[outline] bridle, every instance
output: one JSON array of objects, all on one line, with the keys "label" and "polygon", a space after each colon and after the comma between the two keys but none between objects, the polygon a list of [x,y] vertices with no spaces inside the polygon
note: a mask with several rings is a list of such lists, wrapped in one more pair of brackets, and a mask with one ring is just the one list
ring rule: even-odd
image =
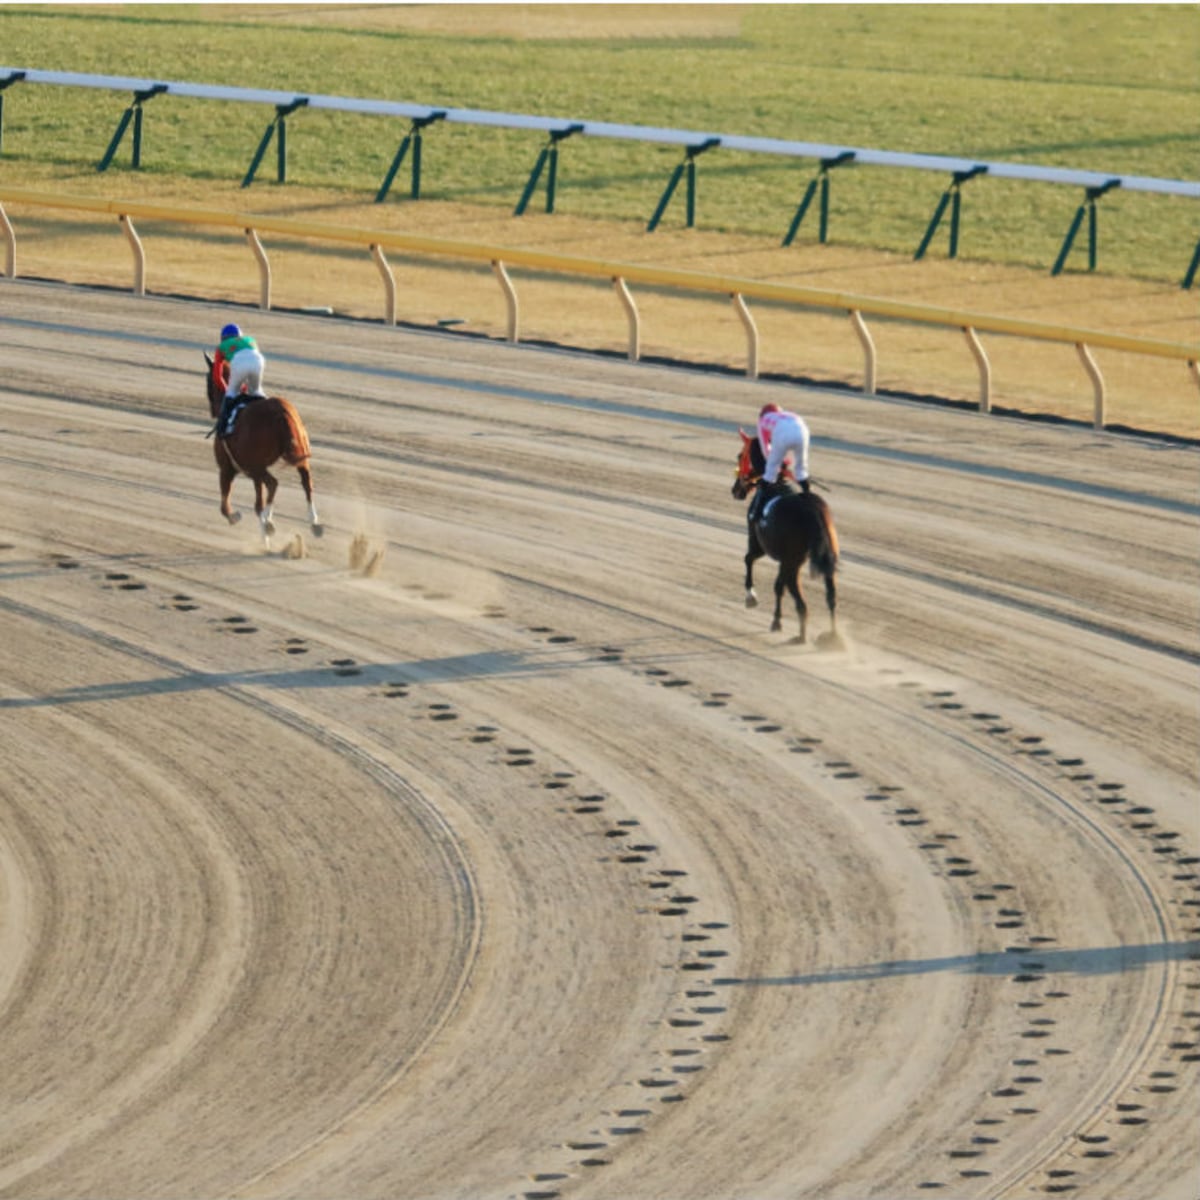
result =
[{"label": "bridle", "polygon": [[757,486],[761,479],[761,473],[755,471],[753,466],[751,452],[752,439],[743,432],[739,430],[743,439],[743,446],[735,470],[735,478],[732,493],[736,499],[743,499]]},{"label": "bridle", "polygon": [[[735,469],[735,478],[732,490],[733,497],[742,501],[762,481],[762,472],[754,469],[752,448],[757,440],[739,428],[739,433],[743,440],[743,445]],[[785,462],[779,476],[779,481],[795,480],[790,464]]]}]

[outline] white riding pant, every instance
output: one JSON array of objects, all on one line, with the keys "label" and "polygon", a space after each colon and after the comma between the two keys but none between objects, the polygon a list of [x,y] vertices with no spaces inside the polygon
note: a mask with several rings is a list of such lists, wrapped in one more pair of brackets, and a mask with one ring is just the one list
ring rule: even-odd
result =
[{"label": "white riding pant", "polygon": [[809,433],[806,423],[799,417],[783,417],[776,423],[772,432],[770,449],[762,478],[768,483],[775,484],[788,452],[795,452],[794,472],[797,481],[803,482],[809,478],[808,461]]},{"label": "white riding pant", "polygon": [[253,347],[244,347],[235,354],[229,362],[229,375],[225,392],[226,398],[235,398],[244,386],[250,395],[263,396],[262,383],[265,361],[261,353]]}]

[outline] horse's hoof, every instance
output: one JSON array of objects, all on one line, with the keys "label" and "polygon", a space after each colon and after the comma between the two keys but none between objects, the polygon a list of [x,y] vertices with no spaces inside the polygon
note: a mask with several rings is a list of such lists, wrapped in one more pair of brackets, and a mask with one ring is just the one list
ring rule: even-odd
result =
[{"label": "horse's hoof", "polygon": [[311,524],[311,531],[314,537],[321,538],[324,533],[324,525],[317,523]]},{"label": "horse's hoof", "polygon": [[268,537],[276,533],[276,528],[272,520],[268,520],[263,525],[263,532],[265,537]]},{"label": "horse's hoof", "polygon": [[776,621],[771,624],[770,631],[773,632],[780,632],[782,628],[782,625],[780,621]]},{"label": "horse's hoof", "polygon": [[747,609],[757,607],[759,601],[755,593],[749,591],[745,598],[745,606]]},{"label": "horse's hoof", "polygon": [[792,644],[802,645],[807,643],[806,635],[798,634],[790,640]]},{"label": "horse's hoof", "polygon": [[226,515],[229,525],[236,525],[241,519],[243,515],[239,512],[235,511],[224,515]]}]

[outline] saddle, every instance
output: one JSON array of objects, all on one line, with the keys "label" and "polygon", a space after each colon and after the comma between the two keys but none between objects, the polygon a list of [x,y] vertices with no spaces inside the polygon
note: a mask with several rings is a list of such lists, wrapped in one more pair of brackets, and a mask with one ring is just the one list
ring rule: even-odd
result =
[{"label": "saddle", "polygon": [[219,417],[207,436],[217,435],[223,438],[231,435],[233,431],[237,420],[243,409],[253,401],[268,399],[265,394],[253,394],[242,392],[234,400],[224,419],[224,432],[220,432],[221,421]]},{"label": "saddle", "polygon": [[[810,494],[812,479],[797,483],[793,475],[781,472],[780,478],[771,490],[771,495],[764,495],[757,508],[752,510],[751,519],[753,523],[765,529],[769,527],[775,506],[780,499]],[[768,485],[760,484],[760,488]]]}]

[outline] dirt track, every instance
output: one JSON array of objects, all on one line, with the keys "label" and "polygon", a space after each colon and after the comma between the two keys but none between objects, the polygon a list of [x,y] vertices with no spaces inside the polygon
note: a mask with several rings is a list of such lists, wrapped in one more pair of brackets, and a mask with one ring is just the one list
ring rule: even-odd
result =
[{"label": "dirt track", "polygon": [[[952,411],[280,314],[256,317],[272,385],[295,400],[310,427],[324,539],[311,538],[293,473],[283,475],[273,553],[264,553],[253,520],[223,524],[202,411],[204,332],[222,323],[218,307],[13,283],[0,291],[0,489],[5,517],[0,542],[0,1038],[0,1195],[162,1197],[1023,1197],[1070,1190],[1094,1200],[1193,1200],[1200,1163],[1193,1141],[1200,1020],[1196,450]],[[842,540],[842,653],[790,645],[742,602],[743,510],[728,497],[737,431],[769,396],[804,411]],[[828,627],[818,587],[809,586],[814,635]]]}]

